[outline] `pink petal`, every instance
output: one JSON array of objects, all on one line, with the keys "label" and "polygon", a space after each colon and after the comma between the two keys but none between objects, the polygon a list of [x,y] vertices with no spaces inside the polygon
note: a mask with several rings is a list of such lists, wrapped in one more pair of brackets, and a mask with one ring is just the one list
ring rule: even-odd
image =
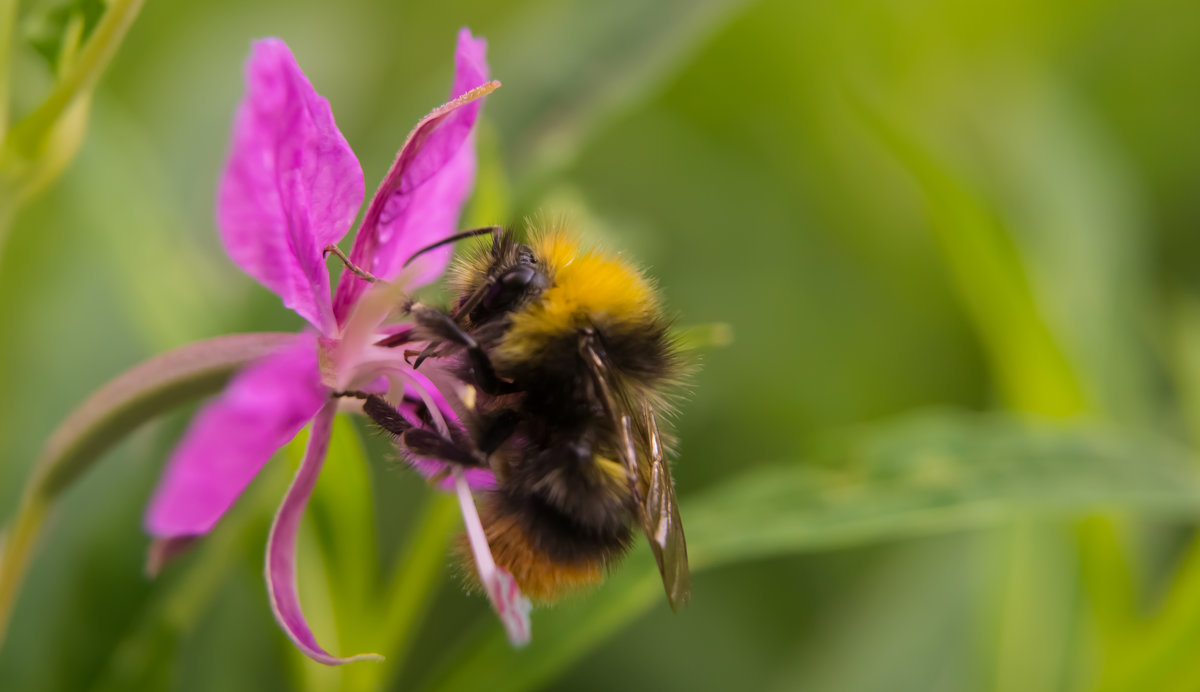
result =
[{"label": "pink petal", "polygon": [[505,628],[510,644],[515,647],[527,646],[531,638],[530,602],[521,592],[515,580],[509,572],[495,563],[469,487],[459,466],[452,465],[452,474],[468,538],[481,583],[493,607]]},{"label": "pink petal", "polygon": [[379,654],[363,654],[347,657],[334,657],[318,645],[303,615],[298,596],[296,562],[296,542],[302,516],[323,465],[330,439],[333,421],[338,405],[336,399],[328,399],[314,417],[309,441],[303,460],[274,519],[268,540],[265,570],[269,599],[277,620],[289,637],[301,651],[314,660],[327,665],[339,665],[361,660],[384,660]]},{"label": "pink petal", "polygon": [[[416,251],[456,232],[463,204],[473,185],[476,168],[473,131],[482,103],[478,100],[498,86],[499,82],[488,82],[488,69],[485,59],[486,41],[474,38],[466,28],[460,31],[456,56],[456,74],[451,100],[425,117],[409,135],[371,202],[355,240],[350,256],[354,263],[379,277],[390,280],[399,273],[405,261]],[[344,319],[365,288],[365,282],[344,271],[335,296],[334,309],[339,321]],[[420,257],[420,270],[410,288],[425,284],[439,277],[448,262],[453,248],[445,247]]]},{"label": "pink petal", "polygon": [[[398,407],[399,413],[413,426],[425,426],[424,422],[418,413],[432,404],[442,416],[446,424],[461,429],[462,425],[456,413],[436,386],[422,373],[410,370],[406,374],[406,394],[411,394],[422,399],[423,404],[417,404],[407,399]],[[454,489],[454,479],[445,474],[450,464],[442,460],[420,457],[411,457],[409,461],[411,466],[428,479],[441,475],[444,479],[438,484],[440,489],[449,491]],[[496,488],[496,481],[493,471],[485,468],[469,468],[462,471],[469,486],[474,489],[489,490]]]},{"label": "pink petal", "polygon": [[145,568],[146,575],[151,578],[157,577],[164,567],[179,556],[191,550],[199,536],[183,536],[171,538],[159,538],[154,540],[148,550]]},{"label": "pink petal", "polygon": [[321,383],[318,367],[316,340],[314,334],[300,334],[293,344],[254,363],[237,375],[221,395],[206,406],[194,420],[172,457],[151,503],[145,522],[148,532],[160,539],[206,534],[228,509],[275,451],[289,440],[306,424],[329,397],[328,391]]},{"label": "pink petal", "polygon": [[236,264],[282,298],[284,303],[324,333],[331,334],[335,327],[330,303],[328,273],[323,257],[323,248],[340,240],[351,226],[365,196],[361,167],[335,124],[327,101],[316,93],[282,40],[267,39],[256,42],[246,68],[247,89],[236,115],[230,156],[218,190],[218,222],[226,249]]}]

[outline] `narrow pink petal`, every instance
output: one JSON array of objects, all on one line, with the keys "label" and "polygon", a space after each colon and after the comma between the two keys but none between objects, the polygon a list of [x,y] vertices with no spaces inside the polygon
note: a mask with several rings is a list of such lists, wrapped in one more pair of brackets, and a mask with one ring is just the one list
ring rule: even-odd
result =
[{"label": "narrow pink petal", "polygon": [[[414,403],[407,396],[398,409],[408,422],[416,426],[425,425],[419,416],[420,409],[429,409],[435,417],[440,415],[442,425],[463,429],[457,414],[437,387],[423,374],[414,370],[409,370],[403,374],[406,381],[405,393],[419,398],[423,404]],[[417,471],[427,478],[444,476],[439,485],[440,489],[448,491],[454,489],[454,479],[445,474],[450,463],[441,460],[419,457],[411,457],[409,462]],[[490,469],[482,468],[463,469],[463,474],[471,488],[486,490],[494,489],[496,485],[495,475]]]},{"label": "narrow pink petal", "polygon": [[[358,232],[350,257],[355,264],[384,279],[393,279],[416,250],[455,233],[463,205],[473,185],[476,167],[473,128],[482,105],[481,98],[498,86],[499,82],[488,82],[488,69],[485,58],[486,41],[474,38],[466,28],[460,31],[456,56],[456,72],[451,101],[436,109],[423,119],[409,135],[371,202]],[[334,309],[339,321],[344,319],[365,288],[364,281],[344,271],[335,296]],[[429,283],[440,275],[448,262],[452,248],[446,247],[421,256],[419,270],[409,288]]]},{"label": "narrow pink petal", "polygon": [[225,247],[236,264],[282,298],[284,303],[328,335],[334,328],[323,248],[340,240],[350,228],[365,196],[362,169],[334,122],[328,102],[314,91],[283,40],[265,39],[255,43],[246,68],[247,91],[236,113],[230,156],[218,190],[218,222]]},{"label": "narrow pink petal", "polygon": [[252,364],[236,376],[223,393],[200,412],[174,452],[144,520],[147,531],[159,539],[206,534],[233,503],[273,453],[299,431],[330,396],[320,380],[315,334],[298,334],[294,343]]},{"label": "narrow pink petal", "polygon": [[296,560],[297,537],[302,516],[323,465],[330,441],[333,421],[338,405],[337,399],[327,399],[314,418],[305,455],[273,522],[269,536],[266,556],[265,573],[271,606],[278,622],[295,645],[310,658],[327,665],[339,665],[362,660],[384,660],[379,654],[361,654],[344,658],[332,656],[319,646],[303,615],[298,594]]},{"label": "narrow pink petal", "polygon": [[515,580],[509,572],[495,563],[468,484],[460,466],[452,465],[452,474],[469,542],[481,582],[490,601],[506,631],[510,644],[515,647],[527,646],[531,638],[531,603],[521,592]]}]

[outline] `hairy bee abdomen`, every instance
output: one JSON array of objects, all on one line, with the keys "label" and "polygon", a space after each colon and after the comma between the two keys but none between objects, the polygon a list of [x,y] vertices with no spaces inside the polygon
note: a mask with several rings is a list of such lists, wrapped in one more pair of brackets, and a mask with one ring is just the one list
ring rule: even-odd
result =
[{"label": "hairy bee abdomen", "polygon": [[[615,517],[607,527],[585,527],[535,496],[516,497],[507,493],[493,493],[486,498],[482,506],[481,519],[496,563],[512,574],[524,594],[535,602],[551,602],[567,593],[599,583],[605,576],[608,566],[621,558],[631,545],[633,534],[625,517]],[[462,549],[462,554],[470,561],[470,552]],[[476,575],[476,570],[468,569],[467,574]]]}]

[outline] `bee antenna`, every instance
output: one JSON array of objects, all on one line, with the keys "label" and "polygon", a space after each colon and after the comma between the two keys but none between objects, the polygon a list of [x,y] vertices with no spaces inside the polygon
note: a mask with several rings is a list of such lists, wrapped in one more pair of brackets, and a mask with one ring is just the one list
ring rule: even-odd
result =
[{"label": "bee antenna", "polygon": [[454,243],[464,239],[486,235],[492,235],[497,239],[503,232],[503,227],[499,226],[487,226],[460,232],[417,250],[406,260],[402,266],[406,267],[418,257],[425,253],[448,244]]}]

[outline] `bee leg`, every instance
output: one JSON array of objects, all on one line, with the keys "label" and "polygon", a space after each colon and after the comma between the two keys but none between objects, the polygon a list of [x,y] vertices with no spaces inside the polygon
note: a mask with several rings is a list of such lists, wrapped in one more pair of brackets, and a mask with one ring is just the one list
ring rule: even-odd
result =
[{"label": "bee leg", "polygon": [[363,412],[374,422],[386,431],[400,437],[414,427],[397,410],[397,409],[380,396],[359,391],[333,392],[334,397],[356,398],[363,400]]},{"label": "bee leg", "polygon": [[480,454],[434,432],[421,428],[411,428],[401,436],[401,443],[409,452],[416,456],[436,459],[458,464],[467,467],[487,467],[486,458],[482,458]]},{"label": "bee leg", "polygon": [[480,428],[477,443],[478,450],[486,457],[491,455],[512,436],[521,420],[521,416],[516,410],[506,409],[486,419],[485,423]]},{"label": "bee leg", "polygon": [[398,437],[401,443],[408,451],[417,456],[437,459],[471,467],[487,466],[486,457],[481,457],[479,453],[441,435],[423,428],[413,426],[393,406],[380,396],[359,391],[342,391],[333,393],[334,397],[354,398],[364,400],[363,411],[370,419],[386,431]]},{"label": "bee leg", "polygon": [[323,256],[326,257],[330,254],[336,255],[342,262],[347,270],[364,280],[370,283],[375,283],[381,280],[354,264],[336,245],[329,245],[324,249]]},{"label": "bee leg", "polygon": [[418,304],[412,308],[412,315],[420,325],[434,332],[444,340],[463,346],[466,350],[473,373],[475,385],[486,393],[494,396],[514,393],[521,390],[514,383],[502,379],[497,376],[487,354],[477,342],[453,320],[451,316],[438,310]]}]

